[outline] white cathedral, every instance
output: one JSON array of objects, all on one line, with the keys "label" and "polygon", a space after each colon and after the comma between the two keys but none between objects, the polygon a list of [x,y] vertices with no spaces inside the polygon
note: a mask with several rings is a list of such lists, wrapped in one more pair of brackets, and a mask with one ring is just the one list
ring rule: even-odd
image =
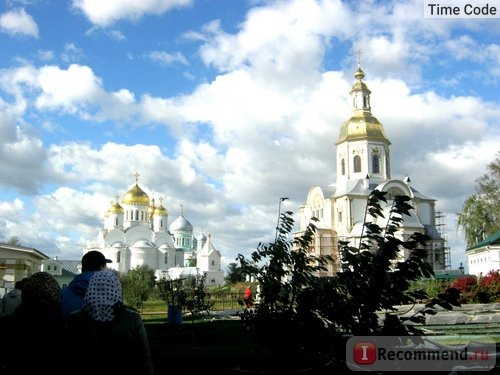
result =
[{"label": "white cathedral", "polygon": [[[335,259],[328,266],[324,276],[332,275],[340,270],[341,260],[337,244],[339,240],[347,241],[353,246],[358,246],[362,234],[366,205],[369,194],[375,189],[387,192],[388,202],[384,209],[384,215],[387,219],[394,195],[408,195],[411,199],[411,216],[404,216],[404,221],[397,234],[402,239],[407,239],[413,232],[425,233],[431,237],[428,246],[428,261],[435,271],[443,270],[450,265],[449,252],[445,240],[438,230],[436,220],[437,214],[435,206],[436,200],[423,195],[412,186],[408,176],[402,180],[391,178],[391,165],[389,147],[391,143],[386,136],[382,124],[372,115],[370,103],[371,92],[363,81],[365,74],[359,66],[354,75],[356,80],[350,92],[352,106],[351,117],[342,124],[336,143],[336,183],[326,186],[315,186],[309,189],[306,201],[299,209],[300,223],[299,235],[305,230],[313,216],[320,220],[315,223],[317,230],[312,248],[315,255],[330,255]],[[385,227],[384,218],[376,221],[381,227]],[[406,259],[407,253],[401,252],[398,260]]]},{"label": "white cathedral", "polygon": [[138,184],[138,173],[135,177],[135,185],[124,195],[120,205],[118,197],[110,205],[104,216],[103,226],[99,231],[97,241],[86,244],[84,253],[93,250],[101,251],[112,262],[108,266],[122,273],[126,273],[131,269],[144,265],[154,270],[157,278],[175,279],[190,276],[206,274],[206,285],[211,286],[221,286],[224,282],[224,275],[221,269],[221,254],[214,246],[210,235],[205,235],[202,231],[198,236],[193,236],[193,226],[184,216],[182,205],[179,216],[168,226],[169,214],[161,198],[158,204],[144,192]]}]

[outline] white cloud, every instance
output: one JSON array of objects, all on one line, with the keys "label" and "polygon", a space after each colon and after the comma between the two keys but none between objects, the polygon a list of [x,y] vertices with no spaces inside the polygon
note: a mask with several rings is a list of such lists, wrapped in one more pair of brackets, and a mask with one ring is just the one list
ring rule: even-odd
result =
[{"label": "white cloud", "polygon": [[148,14],[159,15],[173,8],[189,6],[193,0],[144,0],[140,1],[130,0],[116,0],[112,1],[90,0],[73,0],[73,7],[79,10],[94,24],[98,26],[105,27],[117,21],[124,19],[133,20],[137,20]]},{"label": "white cloud", "polygon": [[42,61],[49,61],[53,59],[54,58],[54,54],[53,51],[47,50],[38,50],[37,53],[37,57]]},{"label": "white cloud", "polygon": [[[56,253],[81,255],[80,240],[95,240],[103,211],[116,194],[122,194],[133,184],[133,172],[140,172],[140,185],[155,198],[163,197],[172,222],[176,217],[183,202],[187,217],[197,228],[207,228],[227,261],[233,261],[238,251],[245,251],[273,238],[279,197],[288,195],[287,208],[296,213],[311,186],[335,183],[335,143],[341,123],[350,116],[348,94],[354,81],[355,49],[361,48],[361,64],[367,75],[365,81],[371,90],[373,113],[383,124],[391,142],[392,176],[399,179],[409,172],[413,186],[423,194],[438,199],[438,208],[448,216],[448,234],[454,256],[463,258],[463,240],[454,231],[455,214],[474,187],[474,179],[482,174],[490,156],[482,151],[499,149],[500,105],[488,101],[478,93],[447,94],[435,86],[425,86],[421,78],[438,57],[446,56],[448,64],[475,62],[483,69],[500,60],[497,44],[481,43],[472,36],[462,37],[452,32],[455,22],[424,20],[421,16],[421,2],[353,2],[300,0],[274,2],[251,9],[242,23],[229,32],[222,28],[228,23],[215,21],[185,36],[201,45],[198,53],[215,78],[194,77],[203,83],[178,95],[162,96],[139,92],[124,73],[121,89],[109,88],[117,83],[111,78],[97,76],[98,65],[45,66],[40,68],[28,65],[1,70],[0,126],[0,184],[25,192],[44,193],[33,200],[34,215],[23,218],[39,225],[27,226],[0,213],[0,232],[16,235],[16,229]],[[151,13],[150,2],[101,2],[74,2],[99,27]],[[82,127],[91,122],[104,134],[126,130],[126,140],[102,141],[58,140],[67,125],[56,117],[62,114]],[[157,51],[148,57],[171,64],[187,64],[185,52],[171,53]],[[52,131],[47,144],[26,124],[27,118]],[[145,56],[142,50],[128,50],[122,56]],[[449,83],[461,85],[461,77],[454,75]],[[143,61],[137,59],[133,65],[139,67]],[[195,71],[195,60],[189,67]],[[62,181],[61,187],[51,185]],[[127,43],[115,43],[121,48]]]},{"label": "white cloud", "polygon": [[77,47],[74,43],[66,43],[64,46],[64,50],[61,54],[61,59],[66,63],[74,62],[77,61],[82,58],[84,54],[82,49]]},{"label": "white cloud", "polygon": [[101,84],[101,79],[95,76],[89,67],[71,64],[66,71],[54,66],[47,66],[40,68],[37,77],[38,84],[42,92],[36,99],[36,106],[41,109],[48,108],[48,109],[60,107],[70,112],[76,112],[79,107],[85,106],[85,104],[95,101],[97,97],[101,95],[102,91]]},{"label": "white cloud", "polygon": [[173,54],[162,51],[154,51],[146,55],[147,57],[153,61],[159,62],[159,63],[167,65],[172,65],[176,63],[178,63],[182,65],[189,65],[188,61],[186,59],[180,52],[173,53]]},{"label": "white cloud", "polygon": [[33,19],[23,8],[19,8],[5,13],[0,16],[0,30],[9,34],[14,35],[22,35],[29,36],[37,38],[39,33],[37,24]]}]

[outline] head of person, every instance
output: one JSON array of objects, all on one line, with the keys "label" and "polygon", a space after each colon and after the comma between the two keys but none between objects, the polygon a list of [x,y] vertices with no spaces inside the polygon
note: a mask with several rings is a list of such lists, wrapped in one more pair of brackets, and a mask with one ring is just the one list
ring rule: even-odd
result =
[{"label": "head of person", "polygon": [[21,279],[23,280],[19,280],[15,282],[14,288],[20,290],[24,289],[23,288],[24,281],[27,279]]},{"label": "head of person", "polygon": [[110,322],[114,320],[117,310],[123,306],[122,291],[121,284],[117,275],[113,270],[105,269],[105,270],[96,272],[92,275],[84,298],[83,311],[93,320],[99,322]]},{"label": "head of person", "polygon": [[38,300],[44,301],[49,304],[59,306],[61,289],[58,283],[52,275],[46,272],[37,272],[24,280],[22,288],[22,298],[23,302],[30,302]]},{"label": "head of person", "polygon": [[101,252],[97,251],[88,251],[82,258],[82,272],[93,271],[100,271],[106,268],[107,264],[112,262],[111,260],[106,258]]}]

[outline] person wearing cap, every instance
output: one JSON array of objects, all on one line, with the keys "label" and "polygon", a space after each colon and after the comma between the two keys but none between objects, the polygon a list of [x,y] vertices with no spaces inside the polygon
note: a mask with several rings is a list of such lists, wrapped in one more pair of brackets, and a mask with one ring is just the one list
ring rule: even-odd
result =
[{"label": "person wearing cap", "polygon": [[68,362],[77,364],[71,374],[78,375],[99,374],[114,375],[132,374],[137,375],[153,375],[154,371],[147,334],[141,317],[139,313],[123,304],[122,287],[117,275],[113,270],[108,269],[93,273],[87,289],[82,309],[70,314],[66,321],[66,340],[68,348]]},{"label": "person wearing cap", "polygon": [[63,288],[61,295],[61,312],[64,319],[71,313],[82,308],[83,306],[83,300],[91,278],[94,272],[106,269],[107,263],[111,263],[112,261],[108,259],[99,251],[88,251],[82,258],[82,273],[75,276],[71,282],[67,286]]}]

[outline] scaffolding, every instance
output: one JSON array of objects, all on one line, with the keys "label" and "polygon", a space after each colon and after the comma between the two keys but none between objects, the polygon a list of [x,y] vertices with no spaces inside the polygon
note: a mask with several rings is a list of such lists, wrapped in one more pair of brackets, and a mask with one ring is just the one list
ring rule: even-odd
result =
[{"label": "scaffolding", "polygon": [[441,237],[445,241],[443,242],[444,258],[444,269],[451,269],[451,254],[450,247],[446,244],[448,243],[446,229],[446,216],[442,211],[437,211],[435,217],[435,225],[436,229]]}]

